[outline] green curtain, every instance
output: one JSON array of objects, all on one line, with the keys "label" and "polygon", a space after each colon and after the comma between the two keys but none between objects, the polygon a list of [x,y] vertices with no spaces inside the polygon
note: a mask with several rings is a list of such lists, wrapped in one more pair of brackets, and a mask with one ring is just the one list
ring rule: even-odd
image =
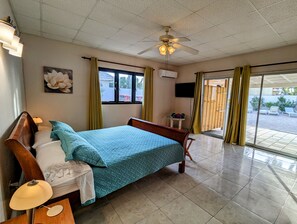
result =
[{"label": "green curtain", "polygon": [[194,99],[193,110],[193,114],[191,122],[191,130],[194,134],[198,134],[201,133],[201,96],[202,90],[203,72],[200,72],[196,74],[196,79],[194,93]]},{"label": "green curtain", "polygon": [[98,68],[98,59],[92,56],[91,61],[90,82],[90,86],[89,107],[89,129],[91,130],[95,129],[99,129],[103,127],[102,111],[101,104],[101,97],[100,86]]},{"label": "green curtain", "polygon": [[142,104],[142,119],[145,120],[149,121],[153,121],[153,70],[154,72],[153,68],[149,67],[146,67],[144,73],[144,96]]},{"label": "green curtain", "polygon": [[240,83],[241,67],[236,67],[234,70],[231,93],[228,117],[226,128],[225,142],[229,143],[233,143],[237,141],[238,132],[238,128],[239,108],[239,103]]},{"label": "green curtain", "polygon": [[248,102],[249,87],[250,79],[250,66],[248,65],[242,68],[238,67],[235,68],[234,73],[230,101],[229,111],[227,124],[226,129],[225,142],[230,143],[235,143],[242,146],[245,145],[246,129],[247,118]]},{"label": "green curtain", "polygon": [[240,96],[241,94],[240,109],[239,127],[239,131],[238,144],[242,146],[245,145],[246,131],[247,116],[248,104],[249,89],[250,81],[250,72],[251,74],[250,66],[248,65],[246,66],[244,66],[242,73],[241,87],[241,91]]}]

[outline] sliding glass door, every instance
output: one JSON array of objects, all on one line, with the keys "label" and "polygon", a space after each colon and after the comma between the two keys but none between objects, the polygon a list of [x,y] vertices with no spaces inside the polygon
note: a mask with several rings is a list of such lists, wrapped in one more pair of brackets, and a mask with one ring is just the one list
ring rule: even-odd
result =
[{"label": "sliding glass door", "polygon": [[286,155],[297,157],[297,73],[286,74],[264,75],[251,77],[249,96],[249,104],[246,135],[246,142],[250,144]]}]

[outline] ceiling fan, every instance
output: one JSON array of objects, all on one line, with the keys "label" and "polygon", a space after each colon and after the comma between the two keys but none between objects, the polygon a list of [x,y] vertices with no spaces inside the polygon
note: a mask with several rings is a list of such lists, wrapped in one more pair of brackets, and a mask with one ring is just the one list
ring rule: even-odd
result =
[{"label": "ceiling fan", "polygon": [[147,52],[156,48],[159,48],[159,52],[160,54],[165,56],[169,54],[171,54],[170,55],[174,53],[176,49],[179,49],[187,52],[194,55],[198,54],[199,51],[190,47],[180,44],[180,42],[185,42],[190,41],[190,39],[186,37],[175,37],[172,35],[168,34],[171,28],[170,26],[165,26],[164,29],[166,34],[159,37],[160,42],[149,48],[138,53],[138,55],[141,55]]}]

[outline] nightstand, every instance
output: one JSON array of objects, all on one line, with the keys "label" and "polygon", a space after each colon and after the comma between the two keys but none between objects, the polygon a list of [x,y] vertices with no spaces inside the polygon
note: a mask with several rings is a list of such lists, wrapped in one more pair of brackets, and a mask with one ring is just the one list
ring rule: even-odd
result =
[{"label": "nightstand", "polygon": [[[35,215],[35,219],[34,223],[37,224],[73,224],[75,223],[70,204],[68,199],[65,199],[46,206],[51,207],[55,205],[61,205],[63,206],[63,210],[59,215],[52,217],[48,217],[46,214],[48,210],[47,208],[43,207],[36,209]],[[1,223],[3,224],[22,224],[27,223],[27,218],[26,214],[19,216],[9,220]]]}]

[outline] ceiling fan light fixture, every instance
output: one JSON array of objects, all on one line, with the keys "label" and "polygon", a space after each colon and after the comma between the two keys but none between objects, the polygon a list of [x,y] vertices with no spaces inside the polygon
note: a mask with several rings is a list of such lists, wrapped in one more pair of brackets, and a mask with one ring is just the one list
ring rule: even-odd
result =
[{"label": "ceiling fan light fixture", "polygon": [[170,53],[168,54],[173,54],[175,52],[175,48],[171,46],[170,45],[167,49],[167,51]]},{"label": "ceiling fan light fixture", "polygon": [[167,46],[164,44],[160,46],[159,49],[159,53],[162,55],[166,55],[167,51]]}]

